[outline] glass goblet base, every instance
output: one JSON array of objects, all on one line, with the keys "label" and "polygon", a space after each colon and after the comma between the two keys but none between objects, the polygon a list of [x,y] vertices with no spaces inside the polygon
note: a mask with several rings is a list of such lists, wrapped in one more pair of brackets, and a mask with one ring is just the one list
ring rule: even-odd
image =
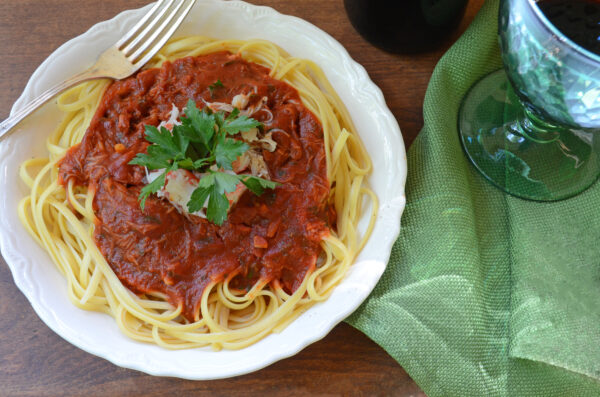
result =
[{"label": "glass goblet base", "polygon": [[504,70],[499,70],[485,77],[473,86],[463,100],[459,114],[458,127],[462,145],[467,155],[476,168],[493,184],[510,194],[521,198],[539,201],[552,201],[564,199],[577,195],[592,185],[600,174],[600,159],[597,132],[554,125],[544,121],[529,112],[519,101],[506,77]]}]

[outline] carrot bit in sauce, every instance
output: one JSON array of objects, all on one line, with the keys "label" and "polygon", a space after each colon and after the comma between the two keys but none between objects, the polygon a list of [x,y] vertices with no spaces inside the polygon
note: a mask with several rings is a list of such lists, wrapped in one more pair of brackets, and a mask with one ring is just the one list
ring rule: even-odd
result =
[{"label": "carrot bit in sauce", "polygon": [[264,237],[257,235],[255,235],[254,238],[254,247],[259,248],[264,248],[264,249],[268,248],[268,242]]}]

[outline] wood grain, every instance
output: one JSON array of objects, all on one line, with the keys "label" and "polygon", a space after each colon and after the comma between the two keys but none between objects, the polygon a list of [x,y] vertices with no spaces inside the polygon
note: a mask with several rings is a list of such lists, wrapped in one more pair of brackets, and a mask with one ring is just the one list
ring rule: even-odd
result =
[{"label": "wood grain", "polygon": [[[280,361],[256,373],[225,380],[197,382],[177,379],[152,377],[138,372],[117,367],[104,360],[83,352],[61,339],[39,320],[24,296],[19,292],[4,261],[0,259],[0,396],[134,395],[155,396],[167,394],[187,395],[191,394],[216,396],[237,394],[298,396],[303,395],[375,395],[420,396],[425,395],[403,369],[382,349],[358,331],[343,323],[339,325],[325,338],[291,358]],[[50,53],[65,41],[82,33],[97,22],[111,18],[123,10],[143,6],[148,0],[1,0],[0,5],[0,53],[4,54],[0,67],[0,118],[7,117],[13,102],[18,98],[31,74]],[[408,56],[388,54],[371,46],[354,31],[345,15],[342,0],[321,1],[257,0],[255,4],[268,5],[283,13],[298,16],[325,30],[346,47],[352,57],[366,68],[372,80],[382,89],[388,105],[400,124],[405,141],[409,146],[422,127],[422,103],[430,75],[438,59],[459,33],[438,50],[424,54]],[[484,0],[471,0],[459,31],[464,30]]]}]

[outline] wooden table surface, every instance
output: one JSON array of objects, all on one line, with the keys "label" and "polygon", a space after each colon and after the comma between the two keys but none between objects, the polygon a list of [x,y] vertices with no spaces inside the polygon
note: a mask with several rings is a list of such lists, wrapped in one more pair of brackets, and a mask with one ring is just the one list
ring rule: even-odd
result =
[{"label": "wooden table surface", "polygon": [[[240,393],[247,395],[372,395],[425,396],[423,392],[395,360],[362,333],[344,323],[339,325],[324,339],[308,347],[295,356],[276,363],[256,373],[225,380],[197,381],[152,377],[136,371],[120,368],[104,360],[77,349],[52,332],[35,314],[28,302],[14,284],[8,267],[0,257],[0,386],[0,396],[129,395],[156,396],[166,394],[233,395]],[[97,22],[111,18],[121,11],[145,5],[150,0],[1,0],[0,5],[0,51],[3,55],[0,70],[0,119],[6,118],[14,101],[18,98],[31,74],[50,53],[65,41],[82,33]],[[249,0],[253,3],[270,6],[283,13],[298,16],[323,29],[344,45],[352,57],[366,68],[372,80],[382,89],[389,107],[399,122],[405,142],[409,146],[422,127],[422,103],[430,75],[437,61],[458,33],[439,50],[419,55],[404,56],[388,54],[371,46],[356,33],[346,18],[342,0]],[[471,0],[459,31],[464,30],[484,0]]]}]

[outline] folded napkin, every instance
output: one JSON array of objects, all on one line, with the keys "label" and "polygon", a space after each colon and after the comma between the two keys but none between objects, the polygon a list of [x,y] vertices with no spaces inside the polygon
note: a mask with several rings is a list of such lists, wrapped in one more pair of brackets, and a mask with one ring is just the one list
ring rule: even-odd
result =
[{"label": "folded napkin", "polygon": [[572,199],[551,203],[538,203],[511,197],[491,185],[472,166],[462,151],[456,127],[459,105],[467,90],[480,78],[502,66],[497,43],[498,0],[488,0],[471,26],[439,62],[430,81],[424,105],[425,126],[408,153],[407,207],[403,216],[401,234],[394,246],[387,269],[372,295],[347,321],[362,331],[389,352],[430,397],[441,396],[600,396],[600,183]]}]

